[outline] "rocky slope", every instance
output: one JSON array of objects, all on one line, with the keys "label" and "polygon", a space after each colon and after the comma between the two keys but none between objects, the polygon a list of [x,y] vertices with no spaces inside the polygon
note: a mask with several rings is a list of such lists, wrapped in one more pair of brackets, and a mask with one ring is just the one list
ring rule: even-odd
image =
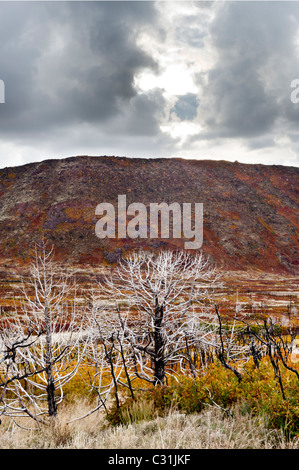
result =
[{"label": "rocky slope", "polygon": [[111,202],[116,208],[118,195],[127,194],[127,203],[141,202],[147,205],[152,202],[203,203],[204,217],[202,250],[221,267],[230,270],[256,268],[270,272],[295,274],[299,272],[298,253],[299,212],[298,207],[298,183],[299,169],[294,167],[241,164],[221,161],[170,159],[132,159],[121,157],[97,157],[81,156],[58,160],[51,160],[0,170],[0,260],[12,259],[27,262],[32,242],[43,235],[54,244],[58,258],[74,263],[96,265],[100,262],[113,262],[126,251],[141,246],[149,250],[167,246],[175,248],[183,245],[183,240],[175,239],[109,239],[101,240],[95,236],[95,224],[99,218],[95,214],[95,207],[102,202]]}]

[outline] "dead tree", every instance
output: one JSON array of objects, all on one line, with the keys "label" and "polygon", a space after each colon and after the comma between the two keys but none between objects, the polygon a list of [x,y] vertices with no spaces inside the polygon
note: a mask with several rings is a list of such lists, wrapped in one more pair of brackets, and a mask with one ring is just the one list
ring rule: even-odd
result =
[{"label": "dead tree", "polygon": [[[70,287],[67,276],[60,273],[57,266],[53,260],[53,250],[47,250],[45,243],[35,246],[34,260],[31,265],[29,280],[23,283],[23,299],[20,311],[16,312],[13,324],[8,328],[1,330],[2,356],[1,365],[3,381],[2,386],[2,403],[1,412],[12,417],[28,415],[37,418],[46,413],[50,416],[55,416],[57,412],[57,406],[63,398],[63,386],[74,376],[77,371],[84,351],[86,339],[82,333],[82,322],[76,322],[76,309],[74,304],[68,305],[66,301],[66,295],[70,293]],[[43,406],[46,399],[47,407]]]},{"label": "dead tree", "polygon": [[219,307],[215,304],[215,309],[218,321],[218,339],[219,337],[218,343],[215,349],[216,355],[223,366],[227,369],[231,370],[237,377],[239,384],[242,380],[242,375],[237,366],[245,363],[243,362],[247,362],[249,358],[249,346],[246,344],[241,346],[238,341],[238,335],[235,330],[236,330],[236,326],[237,316],[235,316],[229,327],[225,329],[223,326],[223,321],[219,311]]},{"label": "dead tree", "polygon": [[201,255],[191,255],[186,252],[161,251],[158,255],[143,252],[135,253],[120,261],[117,267],[99,285],[99,297],[109,300],[115,299],[117,315],[111,315],[110,320],[115,331],[121,331],[123,350],[133,366],[135,376],[145,380],[155,385],[164,385],[167,375],[176,376],[184,364],[190,364],[190,372],[194,374],[194,369],[191,363],[191,352],[198,344],[209,345],[213,340],[213,332],[212,321],[209,317],[211,312],[208,300],[212,289],[218,279],[215,271]]},{"label": "dead tree", "polygon": [[[267,318],[264,318],[262,323],[250,324],[244,320],[243,321],[247,327],[247,332],[251,339],[254,337],[256,341],[265,352],[265,356],[269,358],[275,377],[279,385],[283,399],[286,400],[285,388],[283,383],[282,374],[283,367],[295,374],[299,381],[299,374],[297,369],[291,366],[289,359],[291,354],[292,346],[292,341],[287,340],[284,334],[281,330],[281,325],[277,324],[271,317]],[[293,340],[296,336],[295,331],[290,331],[291,340]]]},{"label": "dead tree", "polygon": [[106,408],[106,402],[113,391],[118,409],[119,403],[118,384],[124,371],[127,373],[127,363],[125,360],[123,351],[121,331],[115,329],[115,323],[110,316],[115,312],[110,313],[101,302],[97,302],[93,294],[91,294],[85,328],[88,335],[89,339],[85,354],[87,359],[87,364],[95,369],[89,374],[91,390],[96,392],[98,396],[98,403],[96,407],[87,414],[88,415],[98,410],[102,407]]}]

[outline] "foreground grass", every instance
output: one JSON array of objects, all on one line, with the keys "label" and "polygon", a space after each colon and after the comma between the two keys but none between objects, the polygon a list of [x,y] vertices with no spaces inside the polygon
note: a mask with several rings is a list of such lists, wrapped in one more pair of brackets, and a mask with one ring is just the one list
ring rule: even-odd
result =
[{"label": "foreground grass", "polygon": [[298,439],[287,440],[282,431],[274,430],[269,430],[265,416],[254,417],[249,413],[244,412],[240,406],[235,406],[233,410],[233,416],[228,416],[219,409],[211,407],[206,407],[199,413],[185,415],[174,410],[168,410],[165,416],[148,419],[117,426],[110,426],[107,422],[103,413],[95,413],[84,419],[68,424],[70,420],[87,412],[87,404],[83,399],[75,403],[66,405],[60,409],[58,417],[51,423],[43,426],[39,429],[28,431],[17,428],[11,428],[7,419],[3,419],[0,428],[0,449],[7,449],[159,449],[299,449]]},{"label": "foreground grass", "polygon": [[[2,416],[2,423],[0,427],[0,449],[174,449],[299,449],[299,387],[297,375],[286,369],[281,371],[284,394],[284,398],[269,361],[265,357],[260,363],[257,369],[252,362],[247,364],[241,381],[229,370],[217,363],[213,363],[199,375],[195,382],[191,377],[182,376],[179,381],[171,381],[163,387],[155,387],[144,390],[135,388],[134,399],[123,388],[120,392],[120,408],[112,397],[107,405],[109,410],[107,417],[103,409],[81,420],[73,420],[86,415],[95,406],[94,397],[88,390],[88,382],[85,381],[81,371],[65,389],[65,402],[59,406],[57,419],[46,418],[47,422],[34,430],[24,430],[11,423],[8,417]],[[28,419],[21,422],[22,426],[32,428],[35,421]]]}]

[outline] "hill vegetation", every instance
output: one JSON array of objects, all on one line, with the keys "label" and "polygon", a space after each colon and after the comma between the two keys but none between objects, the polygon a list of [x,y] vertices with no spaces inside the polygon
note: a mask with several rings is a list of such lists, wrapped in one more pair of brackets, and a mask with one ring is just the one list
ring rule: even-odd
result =
[{"label": "hill vegetation", "polygon": [[162,247],[173,248],[182,247],[183,239],[110,239],[101,240],[95,236],[95,225],[98,219],[95,215],[95,207],[102,202],[110,202],[116,206],[118,195],[127,195],[127,203],[140,202],[147,206],[151,203],[203,203],[203,250],[217,266],[229,270],[257,268],[271,273],[298,274],[298,186],[299,168],[291,167],[241,164],[221,161],[172,159],[131,159],[123,157],[97,157],[81,156],[58,160],[51,160],[0,170],[0,248],[1,258],[19,260],[26,263],[32,242],[43,234],[54,244],[57,256],[72,263],[84,265],[97,265],[103,262],[115,262],[125,253],[133,248],[156,250]]},{"label": "hill vegetation", "polygon": [[[299,426],[298,397],[299,362],[294,351],[298,329],[298,168],[176,159],[130,159],[122,157],[82,157],[53,160],[0,170],[0,380],[1,448],[298,448]],[[181,251],[184,239],[98,239],[95,234],[95,207],[103,201],[116,205],[120,194],[127,195],[127,203],[141,202],[147,206],[153,202],[204,203],[203,249],[191,253]],[[55,249],[47,256],[44,243],[32,264],[32,246],[44,237]]]}]

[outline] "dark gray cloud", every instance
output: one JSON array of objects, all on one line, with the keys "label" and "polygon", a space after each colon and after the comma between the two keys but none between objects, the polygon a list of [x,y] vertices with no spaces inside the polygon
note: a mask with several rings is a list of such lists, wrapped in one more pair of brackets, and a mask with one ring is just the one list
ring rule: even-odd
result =
[{"label": "dark gray cloud", "polygon": [[[294,161],[299,152],[297,129],[299,121],[299,105],[290,101],[290,82],[299,76],[299,2],[176,2],[173,14],[169,2],[127,1],[104,1],[26,2],[0,2],[0,77],[5,83],[5,104],[0,104],[0,166],[9,166],[9,155],[16,156],[18,164],[29,160],[83,154],[117,154],[131,156],[185,156],[192,151],[195,158],[207,157],[206,149],[210,149],[222,159],[230,158],[230,146],[248,150],[248,159],[253,162],[265,148],[268,160],[274,151],[278,160],[277,148],[290,150],[290,161]],[[153,88],[138,89],[138,74],[147,71],[162,77],[168,65],[183,65],[187,71],[194,70],[194,82],[199,91],[197,96],[193,87],[180,91],[160,81],[153,80]],[[179,125],[187,134],[180,138]],[[189,124],[192,131],[188,139]],[[175,130],[167,135],[167,129]],[[161,88],[154,88],[161,82]]]},{"label": "dark gray cloud", "polygon": [[[43,131],[50,131],[58,126],[82,123],[102,123],[118,115],[138,95],[134,86],[134,76],[140,70],[148,68],[156,71],[157,65],[153,59],[136,45],[136,24],[140,29],[155,20],[155,10],[152,4],[147,2],[143,5],[133,2],[82,2],[12,3],[0,2],[0,28],[3,47],[0,51],[0,65],[1,77],[6,85],[6,104],[0,110],[0,138],[9,134],[31,138]],[[153,107],[150,98],[143,102],[143,113],[151,113]]]},{"label": "dark gray cloud", "polygon": [[201,122],[207,131],[206,137],[252,138],[271,132],[279,119],[297,119],[299,112],[293,108],[290,99],[290,82],[298,74],[299,62],[295,46],[295,41],[298,28],[298,4],[285,2],[229,2],[224,4],[211,24],[210,31],[211,42],[218,55],[217,63],[206,73],[198,76],[198,82],[203,88],[201,103],[199,110]]}]

